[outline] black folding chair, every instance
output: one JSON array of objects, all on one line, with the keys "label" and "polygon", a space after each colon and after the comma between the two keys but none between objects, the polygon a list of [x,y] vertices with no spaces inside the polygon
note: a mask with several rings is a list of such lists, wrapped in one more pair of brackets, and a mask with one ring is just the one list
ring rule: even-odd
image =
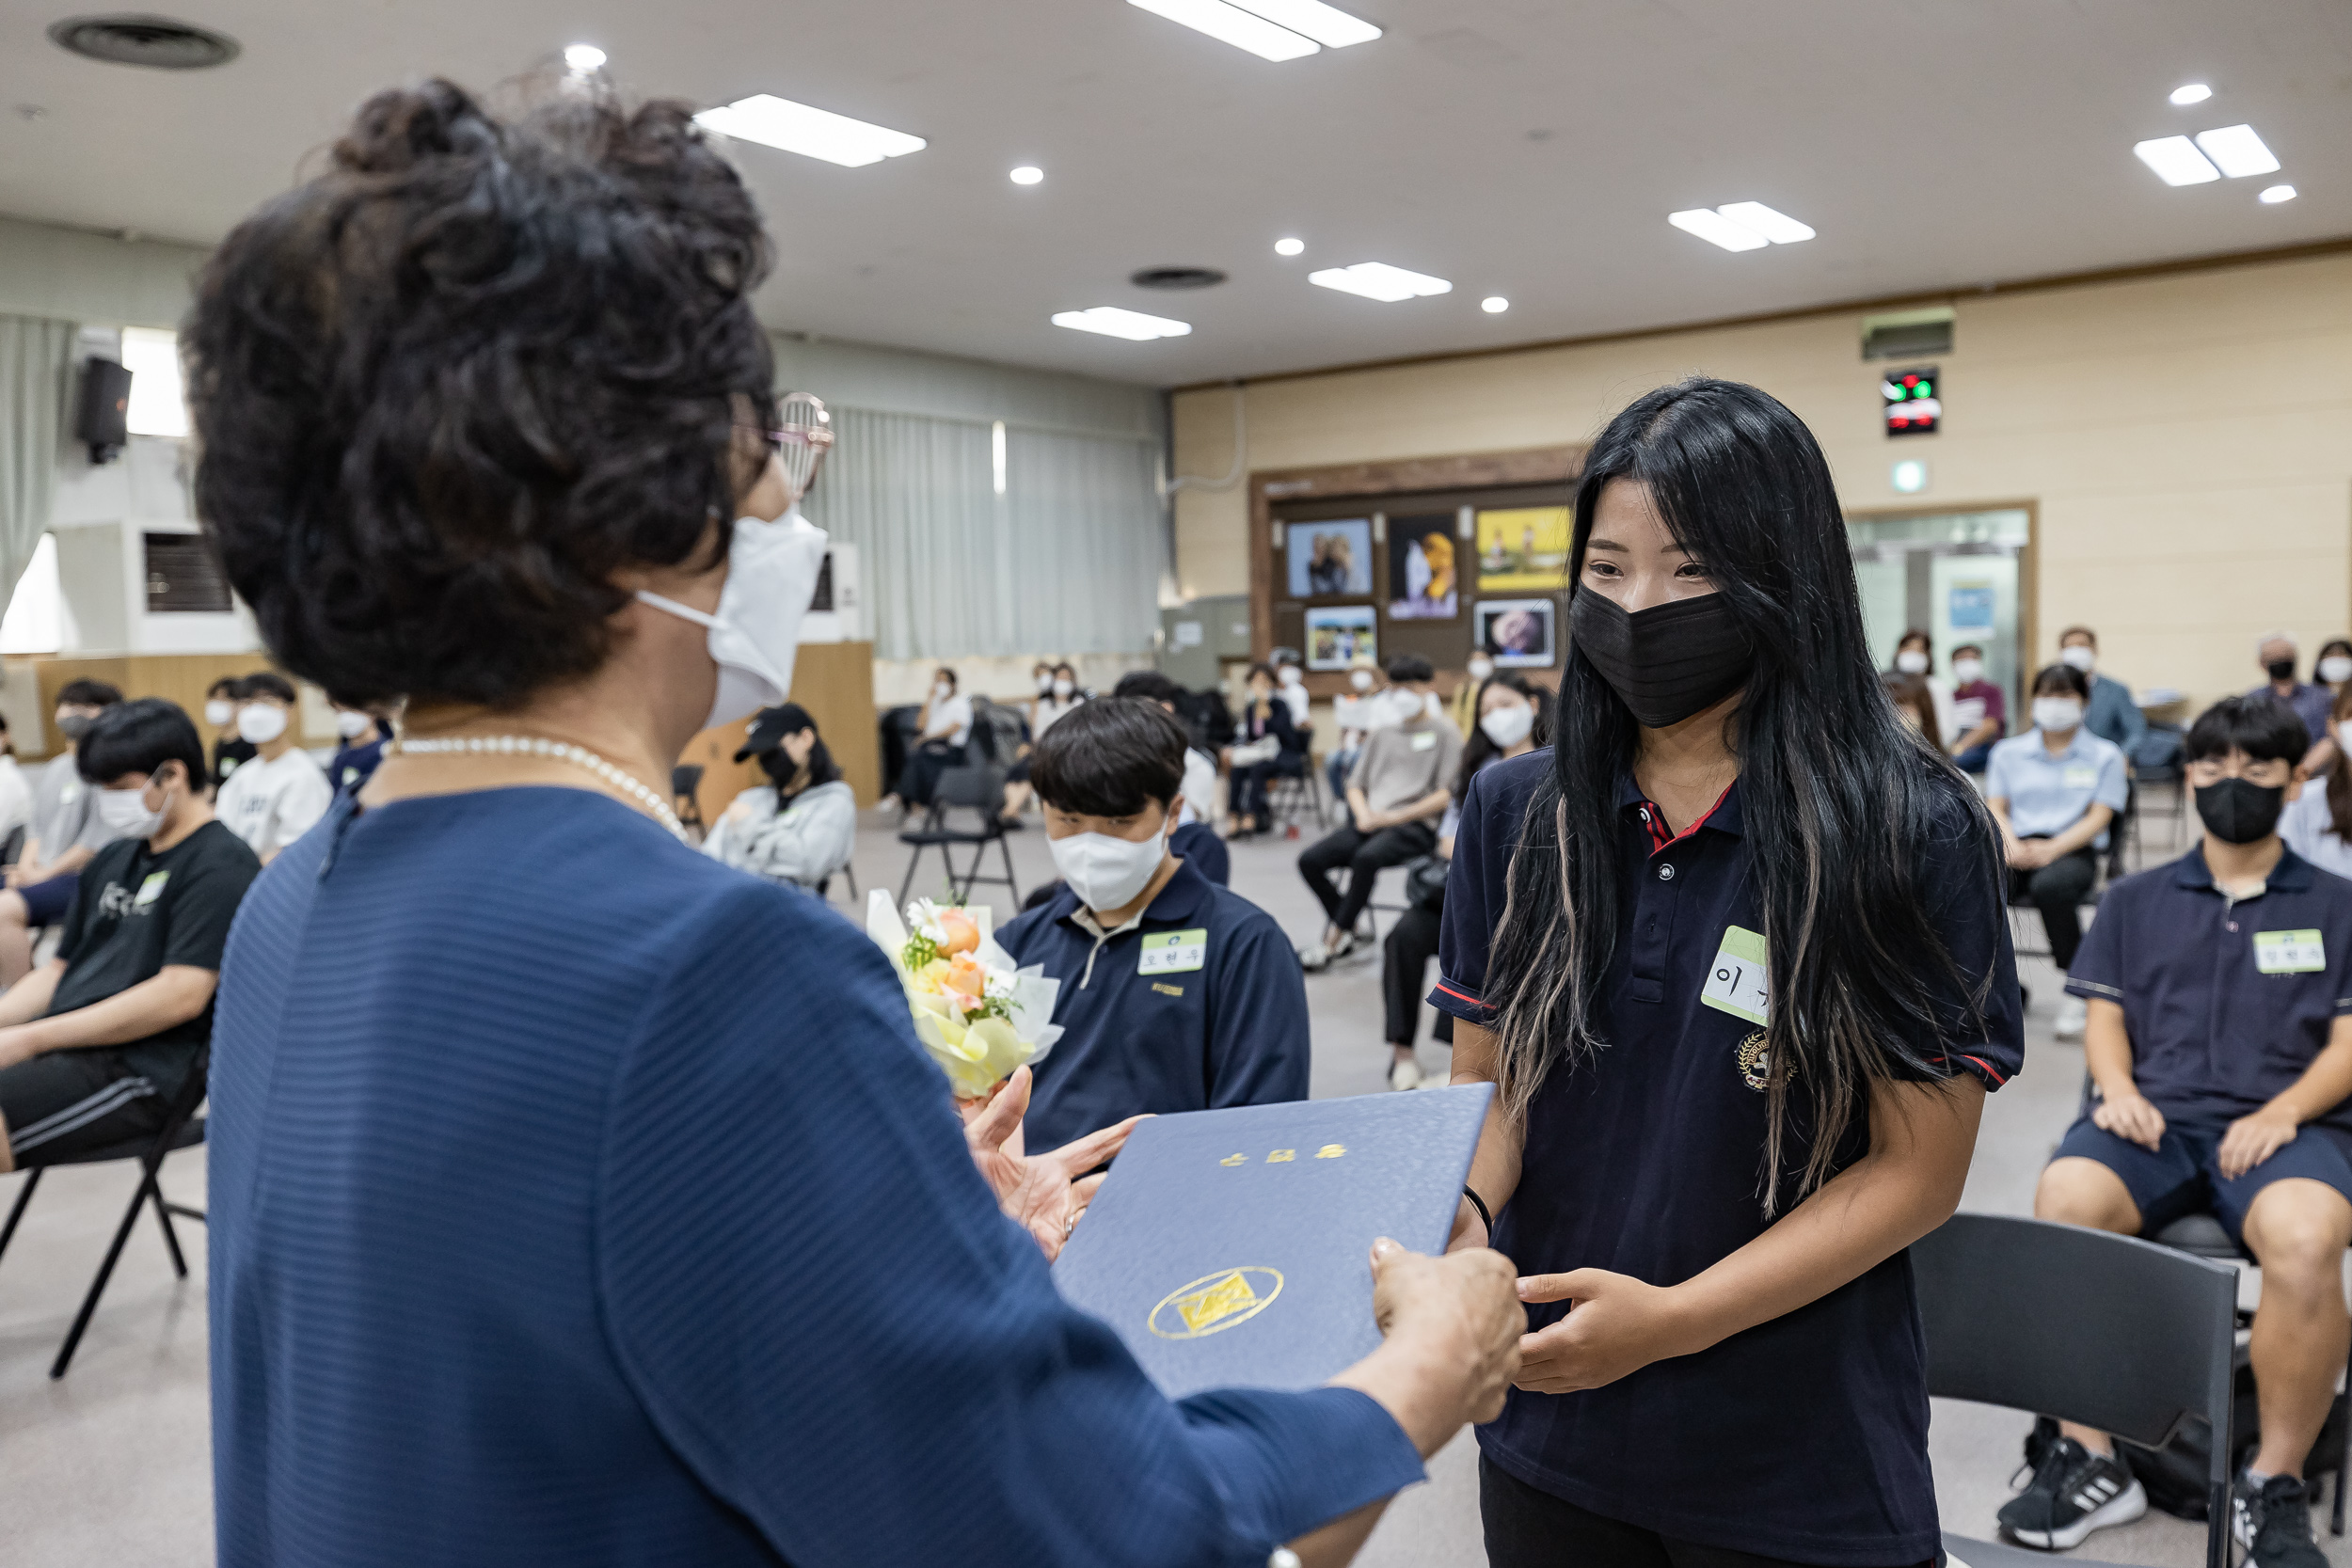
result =
[{"label": "black folding chair", "polygon": [[682,826],[694,830],[698,835],[707,834],[707,826],[699,809],[697,793],[706,771],[702,765],[679,765],[673,768],[672,784],[673,807]]},{"label": "black folding chair", "polygon": [[1318,832],[1328,827],[1328,816],[1320,768],[1311,756],[1301,775],[1278,775],[1268,782],[1266,796],[1266,814],[1269,821],[1283,825],[1292,838],[1297,836],[1300,817],[1311,815]]},{"label": "black folding chair", "polygon": [[199,1056],[182,1090],[167,1107],[162,1127],[156,1134],[45,1161],[36,1150],[24,1161],[24,1184],[0,1233],[0,1257],[4,1254],[45,1171],[53,1165],[77,1165],[129,1159],[140,1161],[141,1180],[48,1374],[54,1381],[65,1374],[142,1209],[151,1204],[176,1275],[184,1280],[188,1272],[172,1216],[204,1222],[205,1212],[167,1201],[160,1191],[158,1173],[166,1157],[174,1150],[196,1146],[204,1140],[204,1117],[196,1114],[206,1094],[206,1058]]},{"label": "black folding chair", "polygon": [[[968,900],[972,887],[981,882],[1005,885],[1014,906],[1021,901],[1002,819],[1005,771],[1000,768],[967,766],[948,768],[940,774],[923,828],[899,832],[899,842],[914,847],[898,899],[903,907],[925,849],[936,847],[946,866],[948,887],[957,901]],[[988,845],[998,847],[1006,874],[1002,878],[979,875]],[[961,830],[950,824],[951,814],[960,810],[977,813],[978,827]],[[971,847],[971,863],[959,873],[951,851],[957,847]]]},{"label": "black folding chair", "polygon": [[[1930,1394],[2059,1417],[2151,1447],[2162,1446],[2188,1422],[2203,1420],[2213,1434],[2208,1479],[2207,1568],[2231,1568],[2230,1449],[2236,1275],[2226,1266],[2132,1238],[2031,1219],[1963,1212],[1911,1247],[1910,1256],[1925,1333]],[[1947,1553],[1970,1568],[2046,1568],[2053,1554],[1945,1532]]]}]

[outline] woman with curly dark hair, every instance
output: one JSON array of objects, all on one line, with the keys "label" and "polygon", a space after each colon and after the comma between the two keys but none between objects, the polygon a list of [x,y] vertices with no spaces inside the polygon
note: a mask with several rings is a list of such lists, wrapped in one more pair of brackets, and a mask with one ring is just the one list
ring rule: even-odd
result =
[{"label": "woman with curly dark hair", "polygon": [[507,120],[440,82],[371,101],[319,177],[261,209],[215,252],[186,334],[203,515],[278,659],[352,703],[407,702],[401,737],[369,784],[275,861],[247,897],[224,968],[212,1074],[212,1328],[218,1554],[223,1564],[500,1561],[580,1564],[1259,1563],[1289,1537],[1311,1561],[1342,1562],[1420,1459],[1500,1399],[1518,1316],[1501,1258],[1375,1259],[1386,1345],[1325,1390],[1162,1399],[1109,1330],[1061,1305],[1045,1268],[1125,1125],[1029,1159],[1005,1147],[1027,1097],[1025,1069],[967,1132],[913,1035],[903,996],[876,945],[820,905],[693,852],[656,786],[692,734],[784,699],[819,538],[797,515],[770,447],[771,351],[747,300],[769,258],[754,201],[680,103],[625,109],[579,90]]}]

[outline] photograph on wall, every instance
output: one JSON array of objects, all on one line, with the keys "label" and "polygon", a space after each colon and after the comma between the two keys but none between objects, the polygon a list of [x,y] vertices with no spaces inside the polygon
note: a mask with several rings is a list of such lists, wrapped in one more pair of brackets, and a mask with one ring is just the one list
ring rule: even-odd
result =
[{"label": "photograph on wall", "polygon": [[1472,645],[1487,653],[1498,667],[1549,668],[1555,662],[1555,601],[1548,598],[1481,600],[1473,607]]},{"label": "photograph on wall", "polygon": [[1479,589],[1483,592],[1549,592],[1563,588],[1571,535],[1571,512],[1565,507],[1479,510],[1475,519]]},{"label": "photograph on wall", "polygon": [[1391,516],[1387,525],[1390,602],[1389,612],[1391,619],[1453,619],[1458,614],[1457,547],[1454,515],[1448,513],[1408,516]]},{"label": "photograph on wall", "polygon": [[1306,668],[1311,671],[1343,671],[1351,668],[1359,658],[1377,661],[1376,610],[1371,605],[1311,608],[1305,611]]},{"label": "photograph on wall", "polygon": [[1373,593],[1373,550],[1370,518],[1346,519],[1288,522],[1285,530],[1290,595],[1300,598]]}]

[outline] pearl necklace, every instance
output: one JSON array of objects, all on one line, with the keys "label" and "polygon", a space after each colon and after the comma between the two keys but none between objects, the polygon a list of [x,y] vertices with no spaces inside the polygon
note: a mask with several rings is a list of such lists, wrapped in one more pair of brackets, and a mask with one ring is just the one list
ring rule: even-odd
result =
[{"label": "pearl necklace", "polygon": [[537,736],[509,735],[438,738],[395,737],[389,749],[394,753],[420,754],[447,753],[531,755],[564,761],[585,768],[613,785],[639,803],[682,843],[692,843],[673,806],[636,778],[583,747]]}]

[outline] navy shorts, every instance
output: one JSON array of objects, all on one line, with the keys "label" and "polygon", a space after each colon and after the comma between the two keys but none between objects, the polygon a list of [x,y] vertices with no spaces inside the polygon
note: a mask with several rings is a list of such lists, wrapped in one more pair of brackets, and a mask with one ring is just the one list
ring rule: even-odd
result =
[{"label": "navy shorts", "polygon": [[69,911],[78,887],[79,873],[68,873],[17,889],[28,911],[28,926],[44,927],[60,923]]},{"label": "navy shorts", "polygon": [[2098,1127],[2086,1116],[2071,1126],[2053,1158],[2086,1157],[2106,1165],[2123,1181],[2142,1217],[2143,1232],[2152,1234],[2181,1217],[2197,1212],[2213,1212],[2241,1245],[2244,1219],[2257,1194],[2274,1181],[2297,1178],[2319,1180],[2352,1200],[2352,1133],[2318,1123],[2302,1126],[2294,1140],[2236,1180],[2224,1179],[2219,1170],[2218,1148],[2227,1125],[2168,1123],[2155,1151]]}]

